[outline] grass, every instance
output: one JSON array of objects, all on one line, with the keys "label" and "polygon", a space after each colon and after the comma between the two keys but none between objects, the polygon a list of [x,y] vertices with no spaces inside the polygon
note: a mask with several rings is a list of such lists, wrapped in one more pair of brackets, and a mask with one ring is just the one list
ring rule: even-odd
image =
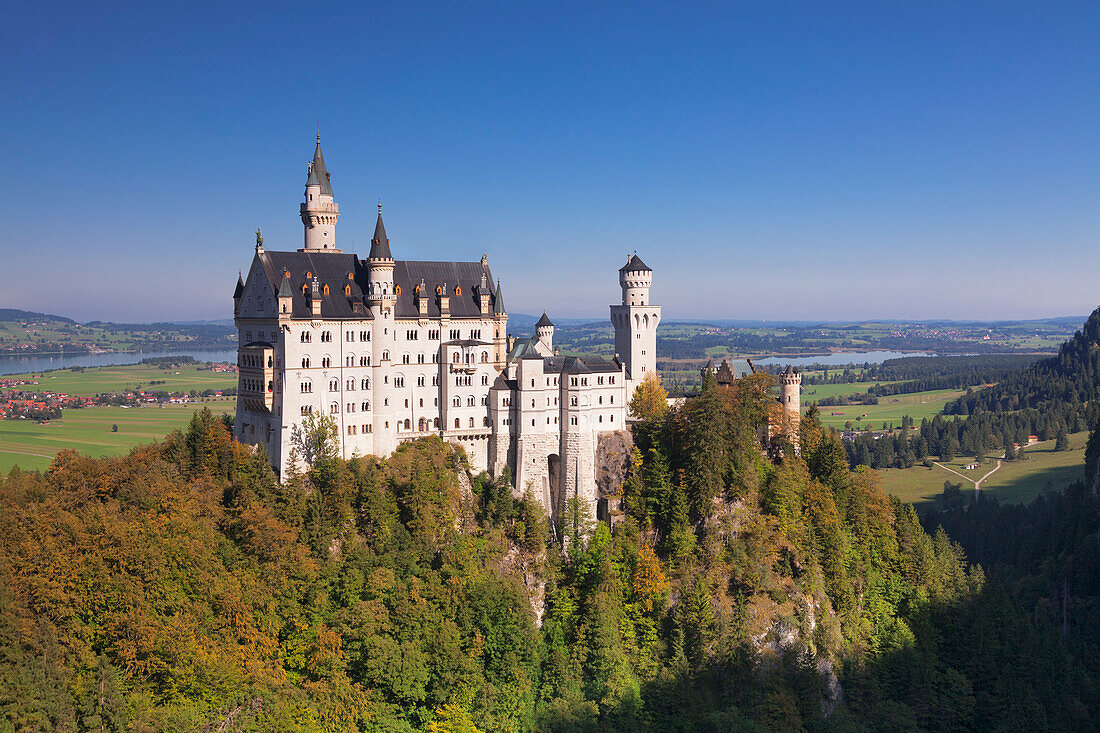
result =
[{"label": "grass", "polygon": [[[900,426],[901,418],[906,414],[918,422],[922,419],[933,417],[941,412],[945,404],[963,395],[965,390],[933,390],[924,392],[889,396],[880,398],[878,405],[859,405],[824,407],[819,407],[821,424],[842,429],[847,421],[851,421],[856,429],[865,428],[869,423],[878,429],[891,422],[896,427]],[[815,398],[827,396],[820,391],[829,388],[843,388],[840,392],[854,393],[860,386],[865,390],[868,385],[822,385],[812,388],[819,390],[818,395],[802,396],[803,412]]]},{"label": "grass", "polygon": [[[1083,477],[1084,449],[1089,434],[1083,431],[1069,436],[1071,450],[1059,452],[1053,450],[1054,440],[1039,443],[1025,449],[1027,460],[1004,462],[1001,467],[982,482],[981,489],[984,495],[1009,503],[1027,503],[1044,493],[1060,490],[1073,481]],[[963,483],[963,493],[968,496],[973,494],[973,483],[967,483],[962,478],[939,467],[914,466],[908,469],[885,469],[880,471],[885,491],[917,506],[918,510],[930,508],[942,492],[944,482]],[[993,467],[992,461],[988,460],[976,470],[966,470],[961,467],[973,461],[972,457],[959,457],[945,465],[974,481],[987,474]]]},{"label": "grass", "polygon": [[[18,387],[27,391],[50,391],[78,395],[94,395],[102,393],[144,389],[172,392],[183,392],[226,389],[237,386],[237,375],[233,373],[217,373],[210,371],[197,371],[195,365],[184,365],[170,369],[149,365],[134,364],[122,366],[90,367],[81,372],[65,369],[41,373],[37,375],[9,375],[5,377],[22,379],[35,378],[40,384]],[[165,382],[164,384],[150,385],[153,380]]]},{"label": "grass", "polygon": [[[217,414],[234,412],[236,400],[228,398],[197,404],[132,407],[98,407],[64,410],[62,419],[40,424],[30,420],[0,420],[0,471],[7,473],[15,464],[26,470],[45,470],[56,453],[65,448],[71,448],[93,457],[121,455],[138,445],[162,439],[172,431],[186,426],[195,410],[207,405]],[[118,424],[118,432],[112,432],[111,427]]]}]

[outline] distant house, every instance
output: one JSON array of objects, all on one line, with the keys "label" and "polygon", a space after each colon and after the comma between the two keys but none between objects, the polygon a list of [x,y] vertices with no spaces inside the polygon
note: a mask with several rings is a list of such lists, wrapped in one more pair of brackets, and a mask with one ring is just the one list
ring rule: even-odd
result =
[{"label": "distant house", "polygon": [[978,464],[976,463],[968,463],[970,464],[966,464],[962,467],[966,470],[974,470],[978,468]]}]

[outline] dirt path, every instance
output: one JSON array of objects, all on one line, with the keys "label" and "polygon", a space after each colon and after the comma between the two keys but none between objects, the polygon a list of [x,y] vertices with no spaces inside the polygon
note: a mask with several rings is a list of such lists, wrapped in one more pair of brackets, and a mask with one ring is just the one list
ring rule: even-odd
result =
[{"label": "dirt path", "polygon": [[938,462],[933,462],[933,464],[974,484],[975,493],[981,492],[981,483],[998,470],[1001,466],[1002,462],[1002,458],[992,458],[996,463],[992,469],[980,478],[975,480]]}]

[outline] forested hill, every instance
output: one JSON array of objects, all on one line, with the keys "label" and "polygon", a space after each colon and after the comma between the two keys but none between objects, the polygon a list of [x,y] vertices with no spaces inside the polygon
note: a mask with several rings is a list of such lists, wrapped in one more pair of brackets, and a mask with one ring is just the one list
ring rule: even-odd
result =
[{"label": "forested hill", "polygon": [[1048,626],[1056,615],[1010,606],[1012,577],[987,577],[943,531],[924,532],[911,506],[886,498],[873,471],[848,472],[837,437],[808,418],[803,425],[803,457],[760,454],[755,434],[770,402],[768,377],[757,374],[730,390],[707,384],[701,396],[671,410],[657,400],[645,414],[622,496],[624,515],[613,531],[567,510],[570,519],[553,528],[530,495],[514,499],[506,477],[470,476],[462,450],[434,438],[404,444],[388,459],[337,459],[324,417],[306,425],[314,464],[277,482],[264,455],[234,441],[229,427],[204,410],[185,432],[121,458],[97,460],[62,451],[45,474],[13,472],[0,480],[0,730],[133,731],[630,731],[846,731],[1092,730],[1100,716],[1096,650],[1077,641],[1076,624],[1089,621],[1085,599],[1058,633]]},{"label": "forested hill", "polygon": [[1100,415],[1100,361],[1100,307],[1088,318],[1081,330],[1061,346],[1056,356],[1043,359],[1024,371],[1008,377],[995,386],[965,395],[945,408],[946,414],[972,414],[976,411],[1005,412],[1031,408],[1042,410],[1067,406],[1071,415],[1093,426]]}]

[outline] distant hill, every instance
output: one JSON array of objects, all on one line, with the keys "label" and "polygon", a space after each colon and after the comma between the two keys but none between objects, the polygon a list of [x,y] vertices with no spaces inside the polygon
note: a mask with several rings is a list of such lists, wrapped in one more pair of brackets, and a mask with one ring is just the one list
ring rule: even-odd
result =
[{"label": "distant hill", "polygon": [[77,324],[72,319],[52,314],[48,314],[8,308],[0,308],[0,321],[46,320],[55,321],[70,324]]}]

